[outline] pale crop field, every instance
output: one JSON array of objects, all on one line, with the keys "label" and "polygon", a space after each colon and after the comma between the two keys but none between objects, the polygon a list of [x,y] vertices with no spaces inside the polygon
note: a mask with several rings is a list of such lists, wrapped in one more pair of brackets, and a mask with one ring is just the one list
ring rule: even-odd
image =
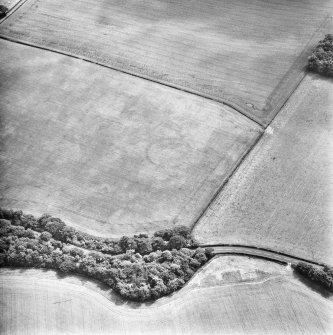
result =
[{"label": "pale crop field", "polygon": [[77,56],[173,86],[179,87],[230,104],[264,125],[270,121],[302,78],[306,59],[317,40],[325,31],[325,19],[331,20],[332,0],[309,0],[241,0],[237,1],[215,0],[170,1],[166,0],[83,0],[79,1],[57,0],[28,0],[23,6],[0,26],[0,34],[5,37]]},{"label": "pale crop field", "polygon": [[0,330],[2,334],[107,334],[264,334],[331,334],[332,327],[333,304],[331,298],[326,298],[294,280],[291,274],[281,266],[258,260],[251,260],[241,257],[232,256],[215,258],[196,275],[184,289],[170,297],[164,298],[150,305],[131,305],[112,298],[105,293],[100,294],[97,288],[93,290],[76,278],[57,279],[52,270],[46,273],[36,270],[13,270],[1,269],[0,274]]},{"label": "pale crop field", "polygon": [[0,140],[1,170],[0,187],[2,207],[14,208],[39,216],[46,212],[61,218],[69,224],[96,235],[109,236],[129,235],[138,232],[153,232],[176,222],[187,225],[192,223],[260,135],[260,127],[245,117],[229,108],[183,92],[102,67],[51,52],[37,49],[1,40],[0,45],[2,62],[0,67],[1,77],[1,131]]},{"label": "pale crop field", "polygon": [[201,242],[210,244],[221,243],[242,244],[268,248],[313,260],[333,264],[332,240],[333,234],[333,209],[332,205],[333,183],[332,173],[333,169],[333,115],[333,84],[331,80],[309,74],[290,99],[253,150],[214,201],[194,229],[194,234]]}]

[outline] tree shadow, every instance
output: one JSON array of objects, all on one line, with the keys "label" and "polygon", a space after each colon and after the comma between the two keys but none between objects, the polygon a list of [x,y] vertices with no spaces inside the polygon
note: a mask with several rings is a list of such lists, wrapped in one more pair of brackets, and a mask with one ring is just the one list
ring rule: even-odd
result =
[{"label": "tree shadow", "polygon": [[325,75],[317,73],[313,71],[307,70],[307,68],[305,68],[306,73],[312,80],[317,81],[324,81],[328,82],[333,83],[333,77],[332,77]]},{"label": "tree shadow", "polygon": [[[57,279],[61,280],[67,278],[73,277],[80,281],[81,284],[86,287],[86,284],[92,283],[95,284],[98,289],[104,292],[103,296],[113,303],[118,306],[125,305],[131,308],[137,309],[142,307],[146,307],[150,306],[155,303],[155,300],[152,301],[140,302],[129,300],[123,297],[113,289],[99,280],[84,275],[72,273],[67,274],[56,270],[50,270],[52,271],[56,271],[56,275]],[[48,270],[43,269],[47,272]]]},{"label": "tree shadow", "polygon": [[320,284],[311,280],[303,275],[295,271],[293,271],[293,277],[298,280],[306,286],[311,290],[321,295],[322,297],[327,299],[333,296],[333,293]]}]

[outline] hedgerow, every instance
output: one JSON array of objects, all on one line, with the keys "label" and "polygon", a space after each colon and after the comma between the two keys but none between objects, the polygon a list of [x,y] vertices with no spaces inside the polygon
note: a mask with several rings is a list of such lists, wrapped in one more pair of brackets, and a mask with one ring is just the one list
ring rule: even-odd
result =
[{"label": "hedgerow", "polygon": [[330,291],[333,292],[333,268],[326,265],[322,267],[316,266],[317,265],[312,265],[302,262],[300,262],[294,265],[293,266],[294,270],[300,273],[304,276],[317,283],[321,285]]},{"label": "hedgerow", "polygon": [[212,255],[210,249],[192,248],[196,245],[187,227],[181,226],[156,232],[153,237],[143,234],[132,237],[123,237],[119,240],[112,241],[85,234],[65,225],[61,220],[45,215],[38,219],[30,215],[24,215],[21,211],[0,210],[0,266],[30,267],[56,269],[66,273],[74,273],[86,275],[100,280],[128,299],[139,301],[144,301],[158,298],[171,293],[182,287],[191,277],[197,269],[207,262]]},{"label": "hedgerow", "polygon": [[321,40],[313,53],[308,59],[308,69],[319,73],[325,75],[329,76],[333,76],[333,34],[327,34],[323,40]]},{"label": "hedgerow", "polygon": [[82,232],[65,224],[61,219],[53,217],[47,214],[43,215],[38,219],[31,215],[24,215],[22,211],[17,211],[0,209],[0,217],[11,221],[12,225],[28,228],[38,232],[48,232],[55,239],[65,243],[69,243],[86,249],[93,250],[112,255],[120,254],[129,250],[133,250],[138,253],[142,254],[147,254],[155,250],[162,250],[185,247],[189,248],[198,246],[197,242],[192,237],[189,228],[185,226],[178,226],[172,229],[166,229],[156,232],[152,238],[145,234],[139,234],[132,237],[124,236],[118,240],[108,238],[96,237]]}]

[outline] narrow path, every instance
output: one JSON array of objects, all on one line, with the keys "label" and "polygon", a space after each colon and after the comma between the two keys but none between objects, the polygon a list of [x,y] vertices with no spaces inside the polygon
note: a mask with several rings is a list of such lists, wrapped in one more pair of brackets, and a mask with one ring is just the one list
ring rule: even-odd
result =
[{"label": "narrow path", "polygon": [[213,248],[213,254],[216,255],[227,254],[244,255],[252,257],[257,257],[284,264],[289,264],[287,263],[295,264],[299,262],[304,262],[310,264],[322,266],[325,264],[314,261],[295,256],[281,252],[276,251],[264,248],[243,245],[223,244],[215,245],[200,245],[200,247],[204,247],[208,248],[209,247]]}]

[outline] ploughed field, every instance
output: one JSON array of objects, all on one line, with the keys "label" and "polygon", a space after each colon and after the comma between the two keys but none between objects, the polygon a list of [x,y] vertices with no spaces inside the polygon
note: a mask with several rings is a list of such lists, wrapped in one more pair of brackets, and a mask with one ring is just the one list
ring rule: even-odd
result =
[{"label": "ploughed field", "polygon": [[100,236],[114,236],[129,235],[139,232],[152,232],[178,223],[190,226],[260,135],[260,127],[232,109],[214,102],[112,70],[54,53],[2,40],[0,44],[2,62],[0,87],[1,129],[0,142],[1,176],[0,180],[1,206],[18,209],[39,216],[44,213],[49,213],[82,230]]},{"label": "ploughed field", "polygon": [[194,236],[202,243],[207,244],[224,243],[248,245],[267,248],[320,262],[325,262],[332,265],[333,210],[332,206],[333,180],[332,176],[333,164],[332,144],[333,138],[332,118],[333,102],[333,81],[316,75],[308,74],[294,93],[255,147],[242,163],[240,167],[207,210],[194,229]]},{"label": "ploughed field", "polygon": [[172,296],[163,298],[152,304],[131,304],[116,297],[108,288],[86,280],[82,277],[72,276],[60,277],[53,271],[0,269],[0,331],[4,334],[20,334],[24,333],[45,334],[102,334],[106,333],[125,334],[222,334],[246,333],[261,334],[273,333],[282,334],[331,334],[331,325],[333,311],[332,298],[327,298],[293,278],[292,272],[285,267],[266,261],[234,256],[223,256],[215,258],[196,274],[186,287]]},{"label": "ploughed field", "polygon": [[10,39],[55,50],[80,57],[173,86],[179,87],[230,104],[262,124],[267,125],[303,76],[302,71],[312,47],[325,30],[326,19],[330,20],[333,5],[331,0],[310,1],[306,0],[242,0],[238,1],[206,0],[179,1],[159,0],[84,0],[78,1],[56,0],[28,0],[23,6],[3,23],[0,28],[0,35]]}]

